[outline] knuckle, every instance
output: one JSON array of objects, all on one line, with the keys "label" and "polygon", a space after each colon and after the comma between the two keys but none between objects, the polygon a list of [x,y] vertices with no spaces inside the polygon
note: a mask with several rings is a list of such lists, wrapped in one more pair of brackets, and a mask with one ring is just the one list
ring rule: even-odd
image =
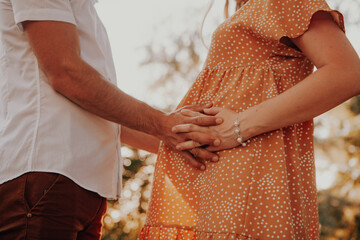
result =
[{"label": "knuckle", "polygon": [[189,136],[193,141],[197,141],[198,140],[197,135],[196,133],[192,132],[188,134],[190,135]]},{"label": "knuckle", "polygon": [[210,145],[212,145],[213,141],[210,137],[205,137],[207,138],[204,138],[202,142],[205,144]]},{"label": "knuckle", "polygon": [[204,149],[200,152],[202,153],[198,155],[200,156],[201,154],[201,158],[204,159],[211,159],[212,157],[212,156],[209,152]]},{"label": "knuckle", "polygon": [[206,125],[212,124],[213,120],[212,121],[212,117],[202,117],[202,119],[201,119],[203,124]]},{"label": "knuckle", "polygon": [[209,124],[210,123],[216,123],[216,119],[218,119],[214,116],[212,116],[208,117]]},{"label": "knuckle", "polygon": [[204,149],[199,149],[199,155],[204,156],[206,156],[206,150]]},{"label": "knuckle", "polygon": [[204,134],[199,133],[197,136],[197,141],[200,145],[200,143],[204,144],[208,144],[209,141],[208,140],[204,135]]},{"label": "knuckle", "polygon": [[208,159],[212,159],[213,157],[213,155],[211,153],[207,152],[204,154],[206,156],[204,158]]},{"label": "knuckle", "polygon": [[197,155],[199,154],[200,150],[198,148],[194,148],[194,154]]},{"label": "knuckle", "polygon": [[176,145],[175,148],[175,149],[180,150],[184,149],[184,144],[182,143],[180,143]]},{"label": "knuckle", "polygon": [[207,135],[203,133],[199,132],[197,132],[196,135],[196,137],[194,137],[198,142],[205,143],[207,142]]},{"label": "knuckle", "polygon": [[[201,146],[198,142],[192,141],[193,145],[194,148],[199,149],[197,147]],[[202,150],[197,151],[200,153],[201,151]]]},{"label": "knuckle", "polygon": [[200,122],[200,118],[196,117],[193,119],[194,124],[199,124]]},{"label": "knuckle", "polygon": [[192,121],[192,119],[187,117],[188,118],[186,118],[182,121],[186,124],[193,122]]},{"label": "knuckle", "polygon": [[187,163],[191,164],[193,162],[192,159],[191,155],[182,153],[181,154]]},{"label": "knuckle", "polygon": [[188,127],[188,131],[193,131],[194,130],[194,126],[191,124],[190,124],[186,127]]}]

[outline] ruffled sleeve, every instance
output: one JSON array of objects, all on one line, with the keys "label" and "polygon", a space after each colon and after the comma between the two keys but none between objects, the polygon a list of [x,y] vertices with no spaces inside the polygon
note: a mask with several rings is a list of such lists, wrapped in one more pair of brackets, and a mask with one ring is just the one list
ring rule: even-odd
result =
[{"label": "ruffled sleeve", "polygon": [[248,5],[258,9],[256,18],[252,23],[257,31],[269,38],[279,40],[283,37],[295,38],[300,36],[308,30],[311,20],[315,13],[322,11],[329,12],[341,30],[345,32],[344,22],[342,14],[339,11],[331,9],[328,5],[325,0],[268,0],[264,1],[258,0],[249,0],[254,2]]}]

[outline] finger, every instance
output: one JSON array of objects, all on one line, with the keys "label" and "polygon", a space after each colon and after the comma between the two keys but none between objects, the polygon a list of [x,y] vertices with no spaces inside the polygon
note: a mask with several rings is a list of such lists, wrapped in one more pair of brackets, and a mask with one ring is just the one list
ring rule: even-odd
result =
[{"label": "finger", "polygon": [[204,109],[211,108],[213,104],[212,103],[209,103],[205,104],[198,104],[185,106],[182,108],[180,109],[186,109],[198,112],[203,112]]},{"label": "finger", "polygon": [[[207,116],[202,113],[193,111],[192,110],[184,109],[182,111],[181,109],[181,114],[188,117],[196,118],[200,118],[200,119],[204,118],[205,119],[199,121],[204,121],[204,124],[206,124],[208,120],[211,124],[213,121],[213,120],[211,116]],[[216,124],[221,124],[223,121],[223,119],[218,117],[215,120]],[[214,115],[216,115],[215,113]]]},{"label": "finger", "polygon": [[200,116],[196,117],[190,118],[184,121],[187,123],[190,123],[201,126],[213,126],[218,125],[222,123],[223,123],[223,119],[218,117],[212,116]]},{"label": "finger", "polygon": [[209,135],[208,133],[196,132],[188,132],[190,133],[186,133],[183,135],[187,138],[185,139],[189,139],[198,143],[201,145],[208,145],[215,146],[219,146],[221,142],[219,138],[215,136]]},{"label": "finger", "polygon": [[[220,138],[217,137],[212,135],[209,135],[209,128],[205,127],[201,127],[196,125],[190,124],[180,124],[182,125],[177,125],[172,128],[172,132],[175,133],[180,134],[187,139],[193,140],[195,142],[200,143],[200,145],[205,145],[218,146],[222,143],[221,142]],[[177,149],[180,150],[187,150],[198,146],[192,146],[192,147],[187,145],[186,147],[185,145],[185,149]]]},{"label": "finger", "polygon": [[[202,146],[201,144],[195,141],[190,140],[190,141],[183,142],[176,145],[176,149],[181,151],[185,150],[189,150]],[[197,155],[195,154],[194,153],[190,151],[195,157]]]},{"label": "finger", "polygon": [[197,159],[201,159],[207,161],[215,162],[219,161],[219,158],[217,154],[216,156],[216,154],[206,150],[207,149],[200,148],[196,148],[194,149],[198,149],[197,155]]},{"label": "finger", "polygon": [[218,107],[211,107],[213,108],[208,108],[204,109],[204,113],[208,114],[209,115],[215,115],[219,113],[222,109],[223,108]]},{"label": "finger", "polygon": [[175,133],[180,133],[197,132],[206,132],[206,129],[208,128],[197,126],[199,125],[189,124],[178,124],[180,125],[176,125],[172,128],[172,132]]},{"label": "finger", "polygon": [[210,152],[214,152],[222,150],[220,146],[209,146],[205,148],[206,150]]},{"label": "finger", "polygon": [[196,112],[188,109],[182,109],[181,112],[184,116],[193,117],[201,116],[202,114],[200,112]]},{"label": "finger", "polygon": [[[216,139],[214,140],[209,140],[208,143],[205,143],[198,141],[192,140],[179,143],[176,145],[176,149],[179,150],[183,151],[185,150],[189,150],[193,148],[205,145],[214,146],[212,147],[217,147],[221,144],[221,140],[220,139]],[[203,141],[205,142],[205,140]]]},{"label": "finger", "polygon": [[206,168],[205,163],[204,165],[200,159],[200,161],[195,159],[189,152],[185,151],[180,151],[179,153],[185,160],[188,164],[197,169],[201,170],[205,170]]}]

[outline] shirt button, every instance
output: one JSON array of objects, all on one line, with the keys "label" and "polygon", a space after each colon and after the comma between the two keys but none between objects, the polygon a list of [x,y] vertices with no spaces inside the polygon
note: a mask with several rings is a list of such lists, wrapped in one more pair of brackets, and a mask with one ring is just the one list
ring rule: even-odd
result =
[{"label": "shirt button", "polygon": [[27,218],[31,218],[32,216],[32,214],[31,213],[27,213]]}]

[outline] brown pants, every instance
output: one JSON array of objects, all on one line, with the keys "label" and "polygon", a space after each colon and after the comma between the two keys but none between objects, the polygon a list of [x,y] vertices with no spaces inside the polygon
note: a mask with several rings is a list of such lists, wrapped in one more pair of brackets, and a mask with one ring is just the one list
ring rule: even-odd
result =
[{"label": "brown pants", "polygon": [[102,223],[102,217],[106,211],[106,199],[93,192],[83,189],[71,180],[59,174],[39,172],[31,172],[0,185],[0,240],[15,240],[19,239],[36,240],[51,240],[55,239],[68,240],[78,239],[81,240],[91,240],[100,239]]}]

